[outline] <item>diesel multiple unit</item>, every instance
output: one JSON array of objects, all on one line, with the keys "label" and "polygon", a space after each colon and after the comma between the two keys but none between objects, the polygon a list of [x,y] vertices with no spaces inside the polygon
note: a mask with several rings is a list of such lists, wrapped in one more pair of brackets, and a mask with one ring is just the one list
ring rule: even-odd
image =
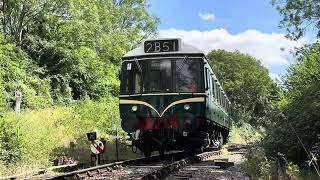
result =
[{"label": "diesel multiple unit", "polygon": [[158,151],[162,155],[165,151],[174,150],[199,150],[211,145],[221,145],[226,143],[231,123],[231,104],[223,89],[203,53],[195,47],[185,44],[179,39],[157,39],[155,40],[147,40],[139,47],[129,52],[123,57],[121,73],[120,100],[119,104],[120,108],[121,124],[123,130],[127,132],[131,138],[132,144],[142,151],[146,156],[150,156],[152,151]]}]

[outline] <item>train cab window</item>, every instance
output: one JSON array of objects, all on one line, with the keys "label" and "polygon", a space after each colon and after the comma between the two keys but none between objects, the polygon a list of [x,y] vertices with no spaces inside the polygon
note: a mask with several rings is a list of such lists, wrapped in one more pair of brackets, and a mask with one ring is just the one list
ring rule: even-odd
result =
[{"label": "train cab window", "polygon": [[142,86],[141,75],[138,73],[136,73],[135,76],[135,84],[134,82],[135,86],[135,93],[141,93],[142,91]]},{"label": "train cab window", "polygon": [[126,62],[123,62],[122,65],[121,74],[121,78],[120,93],[123,94],[130,94],[141,93],[145,91],[145,78],[146,74],[145,63],[141,61],[130,61]]},{"label": "train cab window", "polygon": [[172,75],[171,64],[171,60],[152,60],[151,62],[150,60],[149,73],[148,75],[149,81],[148,80],[149,85],[149,91],[152,92],[168,92],[172,91]]},{"label": "train cab window", "polygon": [[177,92],[199,92],[200,88],[199,80],[200,78],[199,74],[200,68],[200,60],[196,59],[190,59],[186,58],[184,59],[178,59],[176,60],[175,71],[175,87]]},{"label": "train cab window", "polygon": [[131,94],[132,92],[133,79],[132,76],[133,71],[132,67],[132,63],[130,62],[124,62],[122,63],[121,76],[121,83],[120,88],[121,94]]}]

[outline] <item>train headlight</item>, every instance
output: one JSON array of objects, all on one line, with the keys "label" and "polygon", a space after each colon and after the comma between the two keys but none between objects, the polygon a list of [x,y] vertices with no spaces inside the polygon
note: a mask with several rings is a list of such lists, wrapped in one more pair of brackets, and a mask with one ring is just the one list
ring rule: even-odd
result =
[{"label": "train headlight", "polygon": [[185,110],[189,110],[190,109],[190,105],[189,104],[185,104],[184,107]]},{"label": "train headlight", "polygon": [[138,110],[138,107],[135,105],[132,106],[132,111],[134,111],[134,112]]}]

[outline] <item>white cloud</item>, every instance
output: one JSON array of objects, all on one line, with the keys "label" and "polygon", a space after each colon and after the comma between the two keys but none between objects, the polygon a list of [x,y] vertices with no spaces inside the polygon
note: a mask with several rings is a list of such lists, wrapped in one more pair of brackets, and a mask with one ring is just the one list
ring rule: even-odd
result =
[{"label": "white cloud", "polygon": [[207,21],[214,21],[215,19],[215,15],[212,13],[205,12],[203,13],[199,12],[201,13],[198,14],[201,19]]},{"label": "white cloud", "polygon": [[227,30],[223,29],[215,29],[208,31],[203,31],[195,30],[189,31],[174,29],[164,29],[160,31],[159,36],[163,38],[173,38],[181,37],[185,43],[193,45],[207,53],[212,50],[217,49],[222,49],[230,51],[234,51],[237,50],[243,53],[249,54],[261,60],[261,61],[266,67],[270,68],[270,66],[279,65],[288,65],[292,57],[290,52],[294,47],[298,47],[305,43],[305,40],[296,41],[292,41],[285,38],[283,34],[275,33],[263,33],[257,30],[252,29],[236,34],[230,34]]}]

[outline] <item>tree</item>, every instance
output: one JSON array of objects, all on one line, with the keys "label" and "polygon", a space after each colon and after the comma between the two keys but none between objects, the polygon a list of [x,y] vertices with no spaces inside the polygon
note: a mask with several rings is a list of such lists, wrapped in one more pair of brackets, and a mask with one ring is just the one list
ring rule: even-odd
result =
[{"label": "tree", "polygon": [[306,30],[310,29],[315,28],[317,32],[317,36],[320,37],[320,5],[319,0],[272,0],[273,4],[273,5],[277,6],[277,8],[282,17],[282,19],[280,22],[281,27],[286,28],[286,29],[288,33],[288,37],[292,38],[296,40],[302,37],[306,31]]},{"label": "tree", "polygon": [[47,78],[39,78],[44,75],[44,69],[40,68],[31,60],[27,56],[21,49],[16,47],[12,44],[6,42],[0,33],[0,89],[2,89],[0,96],[0,107],[6,107],[10,102],[11,104],[15,101],[14,94],[15,90],[20,89],[23,93],[23,106],[33,108],[41,107],[45,106],[51,103],[50,91],[50,87],[49,82]]},{"label": "tree", "polygon": [[65,9],[60,5],[63,5],[63,1],[39,0],[0,0],[0,12],[1,30],[5,37],[11,39],[15,44],[20,45],[23,40],[28,34],[30,29],[34,28],[35,23],[39,16],[43,15],[49,12],[53,13],[57,16],[61,16],[65,13],[62,11],[58,11]]},{"label": "tree", "polygon": [[277,96],[276,85],[272,81],[268,74],[268,70],[261,65],[260,61],[253,57],[239,52],[230,52],[223,50],[212,50],[208,55],[209,62],[213,68],[214,71],[231,101],[239,112],[241,119],[247,122],[251,122],[251,124],[256,125],[257,122],[264,123],[265,119],[264,118],[271,107],[270,106],[273,96]]},{"label": "tree", "polygon": [[27,1],[14,0],[2,1],[0,4],[3,9],[0,15],[0,19],[2,23],[1,30],[5,35],[6,39],[21,47],[40,67],[45,69],[45,76],[51,80],[52,96],[57,103],[65,103],[73,99],[78,99],[84,96],[88,96],[93,99],[99,99],[109,94],[116,95],[118,91],[117,68],[121,62],[121,58],[123,54],[137,45],[145,38],[155,33],[158,22],[158,18],[151,16],[147,10],[147,3],[143,0],[95,0],[91,1],[81,0],[65,0],[61,1],[41,0],[29,0]]},{"label": "tree", "polygon": [[[308,158],[308,154],[313,148],[318,148],[318,153],[320,149],[318,145],[320,136],[320,95],[319,91],[320,87],[320,44],[316,43],[309,49],[308,49],[298,58],[298,62],[290,68],[284,83],[286,91],[285,93],[287,102],[283,109],[283,113],[276,118],[275,119],[275,124],[269,128],[265,144],[268,153],[274,156],[277,152],[281,152],[287,159],[303,164]],[[308,153],[305,150],[304,145]]]}]

